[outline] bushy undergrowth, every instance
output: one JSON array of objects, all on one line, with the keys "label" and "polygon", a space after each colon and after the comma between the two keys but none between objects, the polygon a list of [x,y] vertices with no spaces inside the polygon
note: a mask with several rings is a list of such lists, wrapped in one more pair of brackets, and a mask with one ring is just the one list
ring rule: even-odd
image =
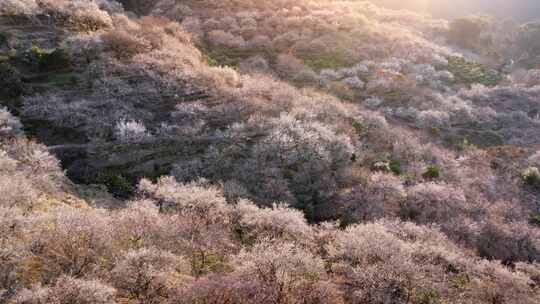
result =
[{"label": "bushy undergrowth", "polygon": [[[238,303],[354,303],[366,301],[377,303],[425,303],[426,299],[450,302],[465,298],[471,303],[492,303],[493,298],[501,299],[502,303],[535,303],[538,296],[534,281],[539,271],[537,264],[518,263],[514,272],[496,261],[482,260],[459,248],[437,229],[394,220],[384,220],[351,226],[344,230],[331,223],[309,225],[301,212],[282,205],[262,209],[244,198],[233,204],[227,202],[222,189],[209,185],[203,180],[188,184],[177,183],[171,176],[154,183],[144,179],[139,185],[140,198],[129,203],[126,208],[106,211],[62,201],[44,203],[40,209],[27,210],[23,204],[1,206],[2,279],[0,283],[1,299],[17,303],[194,303],[226,300]],[[3,160],[2,171],[9,166]]]},{"label": "bushy undergrowth", "polygon": [[[520,27],[510,22],[499,22],[488,18],[474,17],[462,18],[450,23],[413,14],[385,10],[363,1],[281,1],[277,2],[225,1],[217,4],[207,1],[177,5],[170,1],[159,1],[148,7],[153,13],[182,21],[182,25],[203,45],[209,56],[219,64],[235,65],[243,72],[270,72],[298,86],[318,88],[346,100],[361,102],[368,107],[380,110],[387,116],[440,135],[451,144],[466,137],[480,147],[512,143],[509,132],[518,137],[513,130],[518,113],[509,114],[507,110],[492,106],[476,106],[473,100],[463,99],[460,90],[480,85],[516,91],[515,99],[523,99],[522,95],[528,95],[520,85],[508,87],[507,74],[524,65],[518,61],[527,61],[526,68],[534,67],[529,62],[540,63],[534,41],[538,26],[528,24]],[[527,122],[527,129],[538,131],[536,122]],[[456,47],[469,49],[463,55],[453,51]],[[523,102],[511,100],[512,107],[518,108]],[[481,131],[462,130],[479,126]],[[494,100],[503,96],[492,96]]]},{"label": "bushy undergrowth", "polygon": [[[371,303],[509,303],[530,304],[539,302],[540,229],[536,225],[539,156],[525,149],[539,143],[538,74],[533,69],[504,76],[505,71],[490,72],[491,62],[476,63],[452,50],[452,43],[482,54],[472,37],[458,39],[471,20],[451,24],[419,15],[381,9],[364,1],[119,1],[145,17],[129,17],[114,0],[9,0],[0,4],[2,15],[42,18],[50,14],[56,27],[65,28],[54,51],[33,48],[41,70],[57,76],[67,65],[77,77],[70,88],[46,88],[11,76],[14,66],[29,72],[27,63],[10,58],[0,73],[1,83],[25,88],[13,96],[22,106],[13,106],[25,121],[44,128],[35,134],[46,142],[66,144],[52,147],[50,151],[82,150],[75,161],[69,155],[63,160],[84,173],[102,168],[91,182],[99,183],[127,205],[103,210],[82,201],[47,148],[24,137],[22,125],[7,109],[0,110],[0,302],[17,303]],[[513,145],[485,151],[480,148],[504,143]],[[457,140],[462,144],[455,150],[444,141]],[[479,35],[491,28],[481,25]],[[159,177],[165,169],[170,177]]]}]

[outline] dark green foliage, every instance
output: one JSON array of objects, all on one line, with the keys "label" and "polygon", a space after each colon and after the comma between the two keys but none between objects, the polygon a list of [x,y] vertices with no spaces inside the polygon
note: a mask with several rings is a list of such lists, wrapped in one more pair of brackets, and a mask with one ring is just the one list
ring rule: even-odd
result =
[{"label": "dark green foliage", "polygon": [[244,245],[246,245],[251,246],[255,244],[256,240],[256,238],[254,236],[250,235],[250,233],[242,227],[240,225],[233,230],[239,241]]},{"label": "dark green foliage", "polygon": [[529,220],[530,224],[540,227],[540,213],[536,213],[538,214],[533,214],[531,215]]},{"label": "dark green foliage", "polygon": [[533,189],[533,190],[540,191],[540,170],[536,167],[528,167],[521,173],[521,177],[523,181],[524,185],[525,185]]},{"label": "dark green foliage", "polygon": [[61,74],[55,75],[50,77],[48,83],[51,85],[56,87],[71,86],[77,85],[78,81],[79,81],[77,77],[70,73],[66,73],[68,74]]},{"label": "dark green foliage", "polygon": [[71,62],[68,54],[64,50],[60,49],[56,49],[53,51],[48,51],[34,45],[29,51],[27,61],[32,64],[36,65],[39,71],[44,72],[63,70],[69,69],[71,66]]},{"label": "dark green foliage", "polygon": [[401,163],[399,161],[395,160],[391,160],[389,164],[389,167],[392,172],[397,175],[401,175],[403,171],[402,172]]},{"label": "dark green foliage", "polygon": [[314,203],[308,203],[304,205],[306,206],[302,206],[302,211],[303,211],[308,222],[315,222],[316,218],[316,214],[318,210],[317,211],[317,207],[312,204]]},{"label": "dark green foliage", "polygon": [[362,123],[358,121],[354,121],[352,124],[352,126],[358,135],[362,134],[362,131],[363,133],[365,127],[364,127]]},{"label": "dark green foliage", "polygon": [[70,59],[68,54],[64,51],[60,49],[55,49],[52,53],[43,52],[39,58],[38,64],[41,71],[62,70],[66,69],[70,67]]},{"label": "dark green foliage", "polygon": [[445,68],[449,71],[455,76],[455,83],[460,84],[464,84],[468,86],[475,84],[480,84],[491,87],[496,85],[504,78],[501,74],[494,70],[490,70],[486,68],[486,67],[479,63],[467,61],[467,60],[461,57],[449,57],[448,60],[449,65]]},{"label": "dark green foliage", "polygon": [[428,166],[423,174],[422,173],[423,178],[428,179],[437,179],[439,178],[441,174],[440,169],[438,166],[434,165],[430,166]]},{"label": "dark green foliage", "polygon": [[417,219],[420,214],[420,212],[416,209],[411,207],[404,203],[401,203],[400,205],[399,214],[400,218],[404,220],[411,220],[413,221]]},{"label": "dark green foliage", "polygon": [[0,46],[2,46],[9,43],[10,40],[12,36],[12,34],[8,32],[0,32]]},{"label": "dark green foliage", "polygon": [[357,218],[354,217],[352,213],[348,212],[344,212],[340,214],[338,218],[339,227],[342,229],[346,228],[354,224],[356,224],[359,222]]},{"label": "dark green foliage", "polygon": [[20,74],[17,69],[8,63],[4,62],[0,64],[0,95],[10,97],[16,97],[20,96],[23,92],[23,85]]},{"label": "dark green foliage", "polygon": [[120,0],[117,2],[121,3],[126,10],[137,14],[140,15],[144,15],[149,13],[150,12],[157,1],[139,0]]},{"label": "dark green foliage", "polygon": [[98,177],[98,183],[104,184],[107,187],[108,191],[116,197],[123,198],[129,198],[133,193],[135,189],[133,185],[126,178],[120,174],[110,173],[105,173]]},{"label": "dark green foliage", "polygon": [[530,174],[528,175],[523,177],[524,182],[528,185],[535,188],[536,189],[540,189],[540,176],[539,176],[535,174]]}]

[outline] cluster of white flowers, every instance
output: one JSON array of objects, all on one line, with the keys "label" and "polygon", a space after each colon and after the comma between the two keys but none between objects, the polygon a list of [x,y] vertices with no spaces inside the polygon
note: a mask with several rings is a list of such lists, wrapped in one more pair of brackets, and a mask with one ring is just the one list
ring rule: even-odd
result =
[{"label": "cluster of white flowers", "polygon": [[0,15],[21,15],[19,14],[29,15],[36,14],[39,10],[36,0],[3,0],[0,4]]},{"label": "cluster of white flowers", "polygon": [[147,139],[151,136],[149,132],[143,123],[139,121],[131,120],[123,120],[116,123],[115,129],[115,138],[120,141],[125,142],[138,142]]},{"label": "cluster of white flowers", "polygon": [[12,115],[7,109],[3,108],[0,107],[0,132],[3,136],[10,135],[12,136],[17,135],[21,135],[23,132],[22,127],[23,129],[23,127],[19,120]]}]

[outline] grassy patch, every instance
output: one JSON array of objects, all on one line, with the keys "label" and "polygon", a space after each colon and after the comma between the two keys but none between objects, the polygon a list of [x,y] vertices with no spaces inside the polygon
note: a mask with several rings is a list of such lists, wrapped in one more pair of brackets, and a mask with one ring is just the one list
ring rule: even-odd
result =
[{"label": "grassy patch", "polygon": [[78,81],[78,79],[74,74],[70,73],[65,73],[63,74],[58,74],[51,76],[48,80],[48,84],[52,86],[59,87],[73,86],[77,85]]},{"label": "grassy patch", "polygon": [[227,272],[231,271],[231,268],[227,261],[225,257],[217,253],[209,251],[200,250],[194,252],[191,257],[191,263],[193,275],[197,277],[204,275],[208,273],[217,272]]},{"label": "grassy patch", "polygon": [[338,69],[342,68],[349,67],[355,63],[350,61],[345,55],[338,52],[333,53],[313,54],[304,54],[300,53],[296,56],[303,61],[305,65],[317,72],[319,72],[324,69]]},{"label": "grassy patch", "polygon": [[438,166],[432,165],[433,166],[428,166],[425,171],[422,175],[423,178],[432,180],[440,178],[441,172],[440,168]]},{"label": "grassy patch", "polygon": [[427,289],[429,290],[424,290],[417,293],[415,303],[422,304],[441,304],[443,303],[442,298],[438,290],[434,289]]},{"label": "grassy patch", "polygon": [[479,63],[473,62],[468,61],[461,57],[449,57],[448,60],[449,64],[446,68],[453,74],[455,78],[454,82],[457,84],[464,84],[470,86],[474,84],[481,84],[487,86],[495,86],[503,79],[503,75],[496,71],[487,69],[486,67]]},{"label": "grassy patch", "polygon": [[403,172],[403,168],[402,170],[401,164],[399,161],[395,160],[391,160],[389,164],[389,167],[392,173],[393,173],[396,175],[401,175]]}]

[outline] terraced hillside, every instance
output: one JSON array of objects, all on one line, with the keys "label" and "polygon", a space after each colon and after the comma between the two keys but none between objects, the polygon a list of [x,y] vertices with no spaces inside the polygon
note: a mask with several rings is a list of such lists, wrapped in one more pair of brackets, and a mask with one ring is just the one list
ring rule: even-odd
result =
[{"label": "terraced hillside", "polygon": [[[502,28],[501,24],[468,18],[456,24],[411,13],[383,9],[363,1],[280,1],[6,0],[0,6],[0,189],[0,303],[467,303],[537,303],[540,299],[540,178],[538,72],[535,67],[534,27]],[[477,36],[493,42],[477,45],[467,35],[481,23]],[[498,41],[506,41],[517,48],[503,50]]]}]

